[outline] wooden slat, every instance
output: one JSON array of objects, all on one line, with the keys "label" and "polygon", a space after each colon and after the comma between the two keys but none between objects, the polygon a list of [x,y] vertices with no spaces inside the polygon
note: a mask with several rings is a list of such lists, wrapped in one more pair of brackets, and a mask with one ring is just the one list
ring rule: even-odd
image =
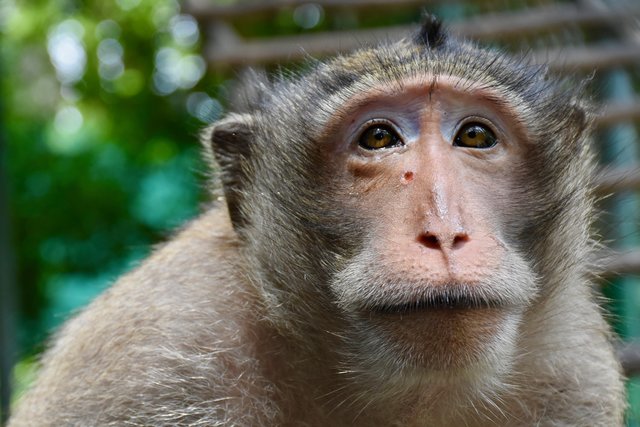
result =
[{"label": "wooden slat", "polygon": [[219,23],[211,25],[211,41],[207,44],[205,55],[210,64],[214,65],[241,66],[299,60],[309,56],[317,57],[324,56],[338,52],[348,52],[368,44],[373,44],[385,40],[396,40],[416,30],[417,26],[411,26],[408,32],[406,26],[392,27],[370,30],[337,31],[329,33],[322,33],[306,34],[234,43],[215,43],[220,38],[221,30],[227,35],[229,30]]},{"label": "wooden slat", "polygon": [[619,191],[640,191],[640,165],[619,169],[607,168],[600,172],[597,178],[597,190],[598,194],[605,195]]},{"label": "wooden slat", "polygon": [[622,122],[627,122],[640,120],[640,100],[633,103],[627,103],[611,104],[605,107],[603,112],[596,117],[596,125],[602,127],[611,125]]},{"label": "wooden slat", "polygon": [[634,250],[622,251],[616,251],[608,250],[606,254],[603,254],[597,262],[598,264],[594,269],[598,271],[593,272],[604,277],[608,277],[620,275],[636,275],[640,274],[640,249],[632,249]]},{"label": "wooden slat", "polygon": [[640,45],[632,43],[624,44],[617,43],[608,45],[566,48],[550,51],[539,52],[532,55],[534,62],[539,63],[548,63],[551,68],[557,71],[588,71],[598,69],[603,69],[636,63],[640,63]]},{"label": "wooden slat", "polygon": [[[389,8],[391,5],[389,0],[283,0],[257,1],[241,3],[237,3],[229,5],[217,5],[212,3],[212,0],[189,0],[184,2],[183,6],[183,10],[200,20],[222,19],[224,20],[243,19],[249,16],[272,14],[286,8],[292,8],[306,4],[314,4],[326,9],[332,9],[337,8],[342,9],[346,8],[353,9]],[[412,7],[418,9],[422,8],[431,3],[435,3],[435,1],[422,0],[393,0],[393,8],[408,8]]]},{"label": "wooden slat", "polygon": [[538,32],[558,30],[574,25],[584,25],[605,24],[631,18],[630,17],[640,14],[640,5],[625,8],[617,7],[599,9],[580,7],[574,4],[567,3],[544,6],[533,9],[528,9],[515,12],[505,12],[487,15],[477,16],[452,25],[452,29],[460,35],[476,39],[494,39],[509,38]]},{"label": "wooden slat", "polygon": [[618,348],[616,352],[619,360],[622,366],[624,372],[627,377],[630,377],[640,375],[640,343],[625,343]]}]

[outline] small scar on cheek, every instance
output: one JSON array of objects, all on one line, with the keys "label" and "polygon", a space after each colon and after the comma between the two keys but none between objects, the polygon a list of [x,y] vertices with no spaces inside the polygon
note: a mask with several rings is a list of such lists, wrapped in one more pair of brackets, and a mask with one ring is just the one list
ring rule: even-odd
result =
[{"label": "small scar on cheek", "polygon": [[410,171],[405,171],[407,172],[404,172],[401,178],[401,182],[404,184],[407,184],[411,182],[414,178],[414,172]]}]

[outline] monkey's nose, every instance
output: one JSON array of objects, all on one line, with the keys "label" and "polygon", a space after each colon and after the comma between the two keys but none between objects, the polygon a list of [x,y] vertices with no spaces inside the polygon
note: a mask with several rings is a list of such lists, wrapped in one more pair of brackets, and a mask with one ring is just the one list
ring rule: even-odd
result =
[{"label": "monkey's nose", "polygon": [[459,249],[467,243],[471,239],[466,232],[459,231],[455,232],[441,232],[427,231],[418,235],[418,242],[422,245],[430,249],[443,250],[454,250]]}]

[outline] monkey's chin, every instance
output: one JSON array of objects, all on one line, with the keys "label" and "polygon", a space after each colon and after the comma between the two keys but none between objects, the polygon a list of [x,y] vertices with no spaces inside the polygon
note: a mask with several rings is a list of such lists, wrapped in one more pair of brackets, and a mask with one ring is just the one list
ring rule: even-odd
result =
[{"label": "monkey's chin", "polygon": [[513,358],[521,315],[516,308],[463,299],[454,300],[438,300],[424,301],[418,304],[386,306],[370,312],[366,320],[368,341],[380,357],[379,362],[387,366],[394,365],[398,376],[430,381],[450,383],[500,375]]},{"label": "monkey's chin", "polygon": [[496,376],[508,369],[515,357],[521,319],[537,294],[538,285],[536,277],[522,257],[512,250],[499,268],[474,277],[448,277],[444,280],[435,280],[428,271],[411,275],[392,269],[393,265],[366,262],[366,253],[356,258],[335,276],[331,283],[337,309],[345,315],[345,323],[350,326],[343,333],[346,338],[347,364],[355,363],[354,369],[391,372],[398,378],[418,378],[439,381],[464,383],[474,376],[487,378]]}]

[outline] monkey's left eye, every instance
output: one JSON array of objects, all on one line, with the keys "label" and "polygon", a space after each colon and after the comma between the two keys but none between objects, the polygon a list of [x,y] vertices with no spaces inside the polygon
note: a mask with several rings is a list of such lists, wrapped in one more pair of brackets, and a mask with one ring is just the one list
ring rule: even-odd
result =
[{"label": "monkey's left eye", "polygon": [[454,139],[453,145],[462,147],[484,149],[491,148],[497,144],[498,140],[494,132],[484,125],[479,123],[469,123],[462,127]]},{"label": "monkey's left eye", "polygon": [[373,150],[391,147],[402,143],[400,138],[394,130],[388,126],[380,125],[374,125],[363,132],[359,139],[359,145],[368,150]]}]

